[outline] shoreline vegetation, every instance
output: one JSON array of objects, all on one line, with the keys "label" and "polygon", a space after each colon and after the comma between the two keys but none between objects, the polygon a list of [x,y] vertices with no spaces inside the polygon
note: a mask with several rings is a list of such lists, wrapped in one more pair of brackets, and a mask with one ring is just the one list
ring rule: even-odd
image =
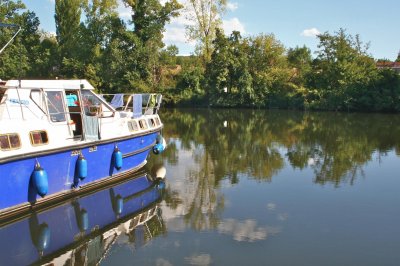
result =
[{"label": "shoreline vegetation", "polygon": [[[193,25],[187,28],[189,38],[197,43],[195,55],[179,56],[179,49],[174,45],[166,47],[162,41],[166,25],[174,17],[179,16],[184,7],[175,0],[166,1],[163,6],[158,0],[123,0],[124,4],[132,10],[132,17],[126,22],[118,17],[116,0],[93,1],[83,0],[58,0],[55,4],[56,35],[39,30],[40,21],[34,13],[28,10],[21,1],[4,0],[0,2],[0,22],[21,25],[22,31],[0,56],[0,78],[4,80],[11,79],[86,79],[102,93],[121,93],[130,91],[162,93],[167,106],[289,109],[312,110],[382,112],[400,112],[400,74],[389,68],[378,68],[377,64],[391,62],[387,59],[375,59],[368,52],[368,44],[363,43],[359,35],[352,35],[341,29],[333,33],[326,32],[318,35],[319,44],[314,56],[308,46],[287,48],[272,34],[261,34],[244,38],[237,30],[229,34],[220,31],[218,15],[223,13],[226,1],[220,0],[213,2],[216,8],[207,9],[210,13],[200,14],[196,8],[199,3],[207,4],[212,2],[201,0],[189,0],[188,5],[197,17],[216,18],[207,20],[212,24],[207,25],[194,21]],[[0,47],[4,45],[15,33],[13,29],[0,28]],[[400,63],[400,53],[396,60]]]}]

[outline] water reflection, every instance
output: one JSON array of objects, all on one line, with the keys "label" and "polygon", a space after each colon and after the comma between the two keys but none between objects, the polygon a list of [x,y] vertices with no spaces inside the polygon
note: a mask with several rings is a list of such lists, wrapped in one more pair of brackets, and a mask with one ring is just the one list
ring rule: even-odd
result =
[{"label": "water reflection", "polygon": [[[240,110],[164,110],[162,116],[165,126],[163,134],[168,143],[168,149],[159,157],[151,157],[150,164],[164,164],[171,175],[168,181],[162,206],[164,220],[168,229],[168,238],[134,261],[138,263],[176,265],[188,264],[195,265],[262,265],[266,262],[275,265],[375,265],[381,262],[391,266],[398,256],[399,214],[396,207],[399,198],[396,174],[400,151],[400,115],[324,113],[307,113],[284,111]],[[154,260],[143,258],[156,253]]]},{"label": "water reflection", "polygon": [[[1,265],[27,265],[31,264],[46,265],[95,265],[105,258],[115,243],[128,245],[134,250],[148,242],[153,238],[166,233],[166,229],[162,219],[159,204],[162,193],[163,182],[154,176],[143,173],[123,183],[115,185],[92,194],[80,197],[53,208],[30,214],[27,218],[4,225],[0,228]],[[10,241],[14,239],[18,241]]]},{"label": "water reflection", "polygon": [[[168,148],[162,157],[153,158],[153,163],[164,163],[169,165],[173,172],[183,172],[180,180],[172,180],[166,190],[165,199],[168,212],[170,231],[183,232],[188,228],[202,231],[207,230],[216,230],[220,233],[232,235],[234,240],[251,242],[266,239],[268,235],[278,234],[282,229],[282,223],[287,221],[289,214],[281,210],[275,214],[275,224],[259,223],[257,219],[222,217],[228,203],[223,192],[224,186],[238,186],[241,181],[250,180],[257,182],[270,182],[284,170],[290,168],[295,171],[306,171],[313,174],[313,183],[323,185],[329,184],[336,188],[341,184],[353,184],[358,179],[364,177],[364,168],[369,161],[384,157],[389,152],[394,150],[399,153],[400,144],[400,116],[394,115],[323,113],[307,113],[286,111],[236,110],[180,110],[174,109],[163,112],[165,124],[164,135],[168,142]],[[275,211],[276,207],[275,203],[265,203],[269,212]],[[249,202],[250,196],[237,195]]]},{"label": "water reflection", "polygon": [[239,175],[245,175],[251,178],[262,181],[269,181],[288,164],[296,169],[311,168],[314,173],[314,182],[321,184],[331,183],[338,186],[341,182],[353,183],[357,177],[363,175],[363,166],[374,158],[384,156],[390,151],[395,150],[399,155],[400,147],[400,119],[399,115],[323,113],[308,113],[284,111],[239,110],[205,110],[187,111],[171,110],[164,114],[166,127],[165,134],[169,139],[169,146],[166,159],[171,165],[179,162],[177,149],[193,151],[193,158],[199,165],[201,169],[193,174],[202,179],[208,174],[208,182],[214,182],[215,186],[222,180],[228,179],[232,184],[239,183]]}]

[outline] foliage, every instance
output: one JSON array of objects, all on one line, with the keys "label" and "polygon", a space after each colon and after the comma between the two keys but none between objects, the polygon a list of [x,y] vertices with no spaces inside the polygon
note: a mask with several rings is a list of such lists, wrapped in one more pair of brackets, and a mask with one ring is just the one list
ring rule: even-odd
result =
[{"label": "foliage", "polygon": [[187,13],[186,18],[193,23],[186,26],[187,35],[189,39],[197,42],[197,48],[203,60],[203,65],[209,62],[211,58],[212,53],[214,49],[213,45],[213,41],[216,35],[217,30],[222,24],[221,16],[225,12],[227,1],[225,0],[213,0],[209,1],[201,0],[189,0],[186,7]]},{"label": "foliage", "polygon": [[[25,11],[25,5],[20,1],[14,1],[6,0],[0,2],[0,22],[17,25],[21,28],[21,32],[0,55],[0,76],[2,79],[21,78],[28,76],[40,76],[40,69],[35,66],[46,62],[50,56],[50,54],[46,52],[45,48],[40,45],[40,35],[38,32],[39,20],[33,12]],[[17,28],[0,28],[0,44],[1,48],[8,42],[17,31]]]},{"label": "foliage", "polygon": [[82,0],[60,0],[55,2],[55,15],[57,40],[59,45],[60,53],[60,57],[62,61],[64,57],[65,58],[73,58],[80,50],[78,45],[80,18],[81,20],[81,8]]},{"label": "foliage", "polygon": [[139,67],[139,71],[137,72],[139,79],[146,81],[153,88],[155,88],[159,81],[159,51],[164,45],[162,41],[163,33],[165,30],[165,25],[169,22],[171,18],[179,15],[178,10],[183,7],[175,0],[168,1],[163,5],[157,0],[123,0],[132,10],[132,22],[134,26],[134,33],[140,42],[137,42],[138,46],[134,47],[140,49],[141,55],[138,59],[139,61],[137,65]]},{"label": "foliage", "polygon": [[217,30],[216,34],[216,38],[213,44],[215,49],[212,55],[212,60],[207,65],[208,87],[209,101],[211,105],[220,105],[233,106],[249,104],[253,102],[253,93],[251,85],[252,80],[249,72],[248,59],[245,53],[246,49],[248,49],[248,44],[243,42],[239,32],[233,32],[229,38],[224,36],[220,30]]},{"label": "foliage", "polygon": [[345,30],[341,29],[334,35],[326,33],[319,36],[320,42],[319,46],[320,50],[317,53],[317,58],[313,65],[313,76],[309,87],[313,87],[322,92],[324,98],[321,104],[322,109],[337,110],[353,110],[356,100],[355,96],[367,88],[377,77],[377,71],[374,60],[367,53],[368,45],[363,45],[358,35],[354,37],[350,35],[346,34]]},{"label": "foliage", "polygon": [[292,74],[290,78],[289,82],[293,82],[295,84],[301,86],[305,86],[307,77],[310,73],[312,68],[312,58],[311,51],[308,47],[304,46],[302,47],[289,48],[287,52],[287,58],[289,66],[292,68]]}]

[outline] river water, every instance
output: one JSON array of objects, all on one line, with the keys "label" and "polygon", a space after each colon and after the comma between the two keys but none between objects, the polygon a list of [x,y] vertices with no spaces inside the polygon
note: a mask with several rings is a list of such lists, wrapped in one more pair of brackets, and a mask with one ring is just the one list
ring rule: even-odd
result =
[{"label": "river water", "polygon": [[[19,223],[21,228],[26,228],[26,241],[5,253],[3,247],[1,265],[6,261],[62,265],[89,265],[98,263],[102,265],[400,265],[400,116],[391,114],[360,114],[281,111],[197,109],[163,109],[160,116],[165,125],[163,131],[168,147],[162,155],[150,155],[145,171],[148,175],[157,176],[157,169],[166,169],[165,189],[155,186],[138,195],[124,197],[124,210],[118,203],[118,195],[128,194],[135,185],[134,180],[66,204],[57,207],[64,213],[72,213],[75,231],[70,228],[71,242],[63,244],[55,239],[57,234],[67,233],[62,224],[55,230],[52,222],[61,211],[47,210],[47,214],[36,214]],[[17,223],[4,225],[0,230],[1,239],[11,238]],[[108,203],[111,220],[96,222],[107,215],[102,213]],[[8,256],[27,258],[29,253],[29,260],[3,259]],[[89,202],[99,202],[97,208],[91,208]]]}]

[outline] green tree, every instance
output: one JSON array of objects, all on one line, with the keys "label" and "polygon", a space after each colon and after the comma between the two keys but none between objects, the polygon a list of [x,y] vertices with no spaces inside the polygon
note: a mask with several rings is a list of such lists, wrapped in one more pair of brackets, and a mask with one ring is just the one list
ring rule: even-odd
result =
[{"label": "green tree", "polygon": [[118,28],[114,29],[113,26],[113,22],[116,21],[115,25],[123,25],[118,21],[120,20],[116,11],[117,6],[117,0],[95,0],[85,4],[83,9],[85,12],[86,19],[84,25],[81,25],[81,35],[80,39],[81,43],[80,48],[81,52],[80,57],[84,64],[83,75],[96,87],[105,88],[110,81],[105,79],[105,75],[108,70],[108,65],[102,63],[104,62],[105,51],[109,46],[112,39],[114,30],[118,31]]},{"label": "green tree", "polygon": [[176,65],[177,57],[179,50],[177,46],[175,45],[169,45],[169,46],[162,50],[161,49],[160,56],[160,63],[165,66],[174,66]]},{"label": "green tree", "polygon": [[[0,22],[17,25],[22,29],[17,36],[3,52],[0,57],[0,77],[4,79],[17,78],[21,78],[29,76],[37,76],[37,70],[41,61],[46,59],[41,57],[46,55],[40,53],[40,36],[38,32],[39,21],[34,13],[25,10],[25,5],[20,1],[12,1],[6,0],[0,2]],[[0,28],[0,44],[1,48],[10,40],[19,28]]]},{"label": "green tree", "polygon": [[311,51],[308,47],[305,46],[301,47],[289,48],[287,52],[287,58],[289,65],[292,69],[293,73],[290,79],[290,80],[298,85],[304,85],[305,81],[305,77],[310,73],[312,66],[312,60]]},{"label": "green tree", "polygon": [[227,1],[225,0],[212,0],[208,1],[202,0],[188,0],[186,8],[188,13],[187,15],[187,19],[194,23],[191,25],[187,25],[186,28],[189,39],[197,42],[200,53],[202,56],[204,65],[210,61],[213,50],[213,41],[216,35],[216,31],[222,25],[221,16],[225,12]]},{"label": "green tree", "polygon": [[132,21],[134,28],[134,33],[138,39],[137,46],[134,48],[141,51],[141,56],[137,59],[141,61],[136,66],[137,71],[136,74],[139,74],[139,78],[146,83],[150,84],[154,88],[160,79],[159,64],[159,54],[160,50],[164,45],[162,41],[165,25],[169,22],[171,18],[179,15],[178,10],[183,7],[175,0],[168,1],[164,4],[162,4],[157,0],[124,0],[125,4],[132,9]]},{"label": "green tree", "polygon": [[256,106],[261,106],[265,105],[273,107],[279,106],[278,99],[282,93],[285,94],[285,85],[290,77],[291,73],[287,65],[287,58],[285,52],[285,48],[281,42],[277,40],[273,34],[261,35],[255,37],[249,38],[249,43],[250,47],[248,55],[249,57],[249,72],[253,79],[252,84],[255,93],[254,102]]},{"label": "green tree", "polygon": [[59,44],[60,50],[60,59],[67,58],[73,58],[79,50],[77,46],[78,42],[80,27],[82,0],[58,0],[55,4],[55,16],[56,28],[57,40]]},{"label": "green tree", "polygon": [[329,33],[325,33],[318,36],[320,42],[318,46],[321,49],[317,51],[317,58],[314,63],[314,74],[309,86],[315,88],[321,92],[322,98],[321,105],[322,109],[339,110],[357,109],[357,97],[361,94],[367,93],[369,86],[377,77],[377,71],[374,60],[368,53],[368,45],[364,45],[361,41],[358,35],[354,37],[346,33],[344,29],[340,29],[335,35],[330,35]]},{"label": "green tree", "polygon": [[216,32],[216,36],[213,42],[214,50],[211,56],[211,60],[206,66],[206,71],[205,75],[207,78],[207,97],[210,104],[222,105],[222,101],[224,100],[224,96],[227,92],[227,90],[229,79],[229,62],[231,59],[230,44],[229,39],[224,36],[223,32],[217,29]]},{"label": "green tree", "polygon": [[206,75],[208,78],[208,90],[211,94],[210,97],[210,104],[214,105],[237,106],[252,105],[254,98],[254,93],[251,86],[252,78],[248,70],[248,59],[246,51],[248,50],[248,44],[246,40],[243,40],[239,32],[235,31],[229,37],[225,37],[222,31],[217,28],[216,37],[213,43],[215,49],[212,55],[212,60],[207,64]]}]

